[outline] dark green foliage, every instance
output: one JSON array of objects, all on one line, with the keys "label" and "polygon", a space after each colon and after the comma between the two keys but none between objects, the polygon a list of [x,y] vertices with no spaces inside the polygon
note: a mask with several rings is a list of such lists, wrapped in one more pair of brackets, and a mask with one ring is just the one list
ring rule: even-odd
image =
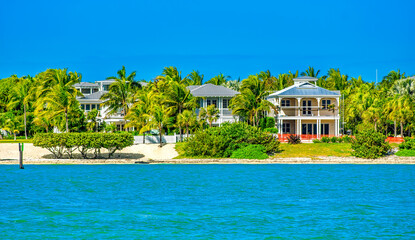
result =
[{"label": "dark green foliage", "polygon": [[330,142],[334,143],[338,142],[338,138],[334,136],[335,137],[331,137],[330,140]]},{"label": "dark green foliage", "polygon": [[261,118],[260,121],[259,125],[261,129],[274,128],[275,128],[275,119],[272,117],[264,117],[266,118]]},{"label": "dark green foliage", "polygon": [[276,134],[278,134],[278,129],[274,127],[270,128],[265,128],[264,131],[265,132]]},{"label": "dark green foliage", "polygon": [[299,135],[296,135],[292,134],[288,136],[287,139],[288,143],[291,144],[299,144],[301,143],[301,139]]},{"label": "dark green foliage", "polygon": [[57,158],[62,158],[65,152],[70,159],[73,157],[73,152],[77,150],[81,153],[82,158],[88,158],[88,153],[93,153],[95,158],[100,157],[100,152],[101,148],[107,149],[109,154],[109,159],[116,150],[120,150],[128,146],[133,145],[134,139],[132,134],[124,132],[122,133],[44,133],[36,134],[33,140],[33,145],[48,149]]},{"label": "dark green foliage", "polygon": [[404,150],[399,150],[395,155],[399,156],[410,157],[415,157],[415,150],[403,149]]},{"label": "dark green foliage", "polygon": [[402,150],[406,149],[409,150],[415,150],[415,140],[414,138],[406,137],[405,137],[403,142],[399,145],[399,149]]},{"label": "dark green foliage", "polygon": [[341,143],[345,140],[341,137],[338,137],[337,140],[338,143]]},{"label": "dark green foliage", "polygon": [[315,143],[320,143],[322,142],[318,139],[313,139],[312,142]]},{"label": "dark green foliage", "polygon": [[185,156],[214,157],[223,158],[230,157],[234,151],[251,144],[256,144],[264,146],[267,154],[272,154],[280,151],[279,144],[281,143],[269,133],[263,131],[256,127],[241,122],[239,123],[225,123],[218,127],[209,128],[204,130],[200,130],[190,137],[183,147]]},{"label": "dark green foliage", "polygon": [[238,149],[232,153],[231,158],[244,159],[264,159],[268,158],[268,155],[266,154],[266,150],[264,146],[260,145],[248,145],[244,147]]},{"label": "dark green foliage", "polygon": [[346,135],[342,137],[342,141],[346,143],[351,143],[352,142],[352,138],[350,136]]},{"label": "dark green foliage", "polygon": [[381,157],[387,154],[391,148],[388,142],[386,142],[386,136],[373,130],[365,130],[357,134],[355,139],[352,144],[352,149],[354,150],[351,155],[361,158],[366,158],[373,159]]},{"label": "dark green foliage", "polygon": [[321,142],[326,143],[328,143],[332,140],[328,137],[322,137],[321,140]]}]

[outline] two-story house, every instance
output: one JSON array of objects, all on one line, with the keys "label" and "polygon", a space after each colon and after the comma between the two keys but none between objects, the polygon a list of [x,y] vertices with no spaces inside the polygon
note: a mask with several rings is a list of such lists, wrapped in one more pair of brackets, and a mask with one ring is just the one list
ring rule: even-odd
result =
[{"label": "two-story house", "polygon": [[[214,105],[219,111],[219,117],[212,125],[219,126],[224,122],[234,122],[238,120],[238,117],[233,115],[231,110],[229,107],[229,103],[232,98],[240,92],[238,92],[223,86],[211,84],[206,84],[202,85],[195,85],[187,86],[191,94],[199,99],[199,106],[205,108],[210,105]],[[196,114],[199,114],[199,109],[196,109]]]},{"label": "two-story house", "polygon": [[294,79],[294,85],[271,94],[266,98],[280,108],[276,116],[277,122],[276,124],[281,138],[285,139],[285,134],[293,134],[300,135],[302,139],[309,139],[320,138],[323,136],[339,136],[340,130],[340,121],[339,108],[341,95],[339,91],[332,91],[317,86],[310,82],[316,82],[317,78],[305,76]]}]

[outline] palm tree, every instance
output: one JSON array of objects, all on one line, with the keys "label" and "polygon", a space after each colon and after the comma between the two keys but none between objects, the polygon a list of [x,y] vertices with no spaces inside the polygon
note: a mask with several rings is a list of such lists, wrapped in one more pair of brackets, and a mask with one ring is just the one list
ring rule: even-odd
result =
[{"label": "palm tree", "polygon": [[220,74],[212,78],[208,81],[205,83],[210,83],[216,85],[221,85],[223,84],[230,79],[230,76],[224,76],[221,72]]},{"label": "palm tree", "polygon": [[23,106],[24,119],[24,123],[25,139],[27,139],[27,113],[29,102],[31,101],[32,97],[30,93],[33,86],[34,80],[32,77],[28,76],[27,77],[23,77],[19,79],[19,80],[15,86],[12,90],[11,97],[7,108],[14,109],[18,107]]},{"label": "palm tree", "polygon": [[309,66],[307,70],[306,71],[301,73],[301,76],[308,76],[316,78],[318,78],[318,76],[320,72],[320,70],[318,70],[315,72],[314,68],[310,66]]},{"label": "palm tree", "polygon": [[415,98],[415,77],[411,77],[409,78],[397,80],[395,82],[389,91],[391,95],[396,95],[394,94],[410,96],[414,98]]},{"label": "palm tree", "polygon": [[50,118],[44,114],[46,113],[44,111],[43,114],[38,114],[38,116],[33,119],[33,123],[38,126],[45,128],[46,133],[48,132],[50,124]]},{"label": "palm tree", "polygon": [[242,82],[240,80],[240,78],[236,80],[229,80],[221,85],[225,87],[226,87],[235,91],[240,91],[241,85],[242,87]]},{"label": "palm tree", "polygon": [[164,133],[164,127],[171,125],[171,120],[170,116],[172,111],[172,107],[167,107],[164,105],[153,104],[150,110],[149,119],[149,120],[148,124],[144,127],[144,130],[148,131],[154,128],[158,129],[159,133],[159,139],[160,143],[159,147],[162,147],[162,137]]},{"label": "palm tree", "polygon": [[378,124],[382,117],[382,107],[384,104],[384,103],[381,99],[377,98],[375,98],[373,103],[368,109],[363,112],[362,117],[364,121],[368,121],[369,122],[374,123],[375,132],[376,130],[377,132]]},{"label": "palm tree", "polygon": [[[156,81],[160,81],[169,82],[171,81],[183,84],[185,85],[189,85],[188,80],[189,80],[187,77],[183,78],[181,76],[181,71],[177,71],[179,70],[175,67],[171,66],[169,67],[165,67],[162,72],[162,75],[156,77]],[[203,76],[202,77],[203,79]]]},{"label": "palm tree", "polygon": [[219,117],[219,111],[215,106],[213,103],[212,105],[210,105],[205,108],[201,108],[199,115],[199,116],[201,119],[205,119],[208,121],[209,125],[209,127],[212,127],[212,123],[218,119]]},{"label": "palm tree", "polygon": [[187,84],[190,85],[202,85],[203,81],[204,75],[199,73],[199,71],[197,71],[193,70],[192,72],[187,75]]},{"label": "palm tree", "polygon": [[79,91],[75,89],[73,85],[80,82],[82,77],[81,75],[75,72],[67,72],[67,69],[50,69],[39,76],[39,84],[36,93],[37,100],[35,104],[36,106],[35,115],[45,110],[49,111],[48,116],[51,118],[56,118],[63,114],[66,124],[66,132],[69,132],[68,113],[77,109],[79,109],[79,103],[76,99],[77,96],[83,96]]},{"label": "palm tree", "polygon": [[390,71],[387,76],[386,75],[380,83],[380,87],[386,89],[390,89],[394,84],[397,80],[405,78],[405,73],[402,73],[402,75],[399,69],[396,71]]},{"label": "palm tree", "polygon": [[192,111],[188,110],[184,110],[183,113],[182,113],[177,116],[177,124],[180,126],[184,126],[186,129],[186,133],[188,139],[189,136],[189,127],[191,127],[195,125],[197,121],[196,114]]},{"label": "palm tree", "polygon": [[145,127],[148,123],[149,119],[150,110],[154,101],[154,95],[152,91],[147,91],[141,90],[137,92],[137,100],[131,108],[127,115],[126,114],[126,119],[130,121],[126,124],[126,127],[135,127],[139,132],[143,134],[143,145],[145,142]]},{"label": "palm tree", "polygon": [[87,125],[88,132],[89,131],[93,131],[95,127],[96,131],[98,131],[97,122],[97,118],[99,114],[99,111],[96,109],[92,109],[94,110],[89,111],[87,115],[87,120],[89,121]]},{"label": "palm tree", "polygon": [[[125,66],[122,66],[122,69],[117,72],[118,77],[110,77],[106,78],[116,80],[109,87],[109,91],[102,95],[100,99],[104,101],[102,104],[104,106],[108,106],[108,115],[113,115],[117,114],[121,111],[124,116],[128,114],[130,106],[135,102],[135,94],[137,90],[141,88],[140,84],[134,80],[135,75],[136,77],[136,72],[134,71],[127,76]],[[124,123],[126,123],[125,116],[124,118]]]},{"label": "palm tree", "polygon": [[[171,81],[169,85],[169,88],[163,93],[162,98],[162,103],[167,105],[167,106],[172,108],[172,111],[177,114],[181,114],[183,110],[188,109],[192,109],[196,107],[197,107],[197,100],[184,85],[177,82]],[[182,134],[181,127],[179,124],[180,140],[182,140]]]},{"label": "palm tree", "polygon": [[20,121],[14,114],[10,113],[6,115],[6,118],[5,123],[2,129],[14,135],[14,141],[16,141],[16,134],[20,132],[21,128],[23,127]]}]

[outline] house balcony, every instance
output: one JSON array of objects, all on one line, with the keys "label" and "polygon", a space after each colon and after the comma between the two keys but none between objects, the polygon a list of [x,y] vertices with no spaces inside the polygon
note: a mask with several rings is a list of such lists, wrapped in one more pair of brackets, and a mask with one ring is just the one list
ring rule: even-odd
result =
[{"label": "house balcony", "polygon": [[311,106],[286,106],[284,107],[280,107],[280,110],[278,114],[279,117],[330,117],[334,117],[339,116],[339,110],[337,106],[335,106],[334,110],[331,110],[325,107]]}]

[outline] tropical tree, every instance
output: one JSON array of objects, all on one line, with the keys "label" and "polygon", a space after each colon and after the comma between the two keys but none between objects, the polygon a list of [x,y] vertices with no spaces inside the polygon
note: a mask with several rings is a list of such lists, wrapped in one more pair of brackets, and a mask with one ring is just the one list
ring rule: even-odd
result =
[{"label": "tropical tree", "polygon": [[320,70],[315,71],[313,67],[309,66],[307,70],[306,68],[306,71],[301,73],[301,76],[307,76],[311,77],[318,78],[318,76],[320,72]]},{"label": "tropical tree", "polygon": [[20,131],[23,127],[22,123],[21,125],[21,120],[13,114],[9,112],[6,116],[4,125],[2,129],[6,131],[10,134],[13,134],[14,138],[15,142],[16,140],[16,134],[20,132]]},{"label": "tropical tree", "polygon": [[[400,123],[401,137],[403,137],[404,127],[404,125],[412,120],[413,120],[414,114],[414,107],[413,100],[408,96],[399,96],[397,95],[395,96],[389,100],[385,108],[388,114],[388,118],[396,123],[396,121]],[[396,124],[395,125],[395,137],[396,135]]]},{"label": "tropical tree", "polygon": [[143,134],[143,145],[145,142],[145,135],[146,131],[145,127],[148,123],[149,119],[150,110],[155,99],[154,98],[154,93],[151,91],[145,91],[144,89],[137,92],[137,100],[132,107],[126,116],[126,119],[130,121],[126,124],[126,127],[132,127],[136,128],[139,132],[141,134]]},{"label": "tropical tree", "polygon": [[44,128],[47,133],[51,124],[51,123],[50,119],[44,111],[43,114],[39,113],[33,120],[32,122],[36,125]]},{"label": "tropical tree", "polygon": [[94,131],[94,128],[97,132],[98,131],[97,122],[97,118],[99,115],[99,111],[96,109],[92,109],[94,110],[89,111],[87,115],[87,121],[88,119],[87,127],[88,131]]},{"label": "tropical tree", "polygon": [[26,77],[19,78],[19,80],[15,86],[10,94],[10,99],[8,104],[8,108],[11,110],[18,108],[23,105],[24,125],[25,139],[27,139],[27,111],[29,107],[29,103],[32,99],[31,90],[33,86],[34,80],[32,77],[28,76]]},{"label": "tropical tree", "polygon": [[199,71],[197,71],[193,70],[192,72],[188,74],[186,78],[187,78],[187,85],[202,85],[204,77],[204,75],[199,73]]},{"label": "tropical tree", "polygon": [[220,74],[212,78],[208,81],[205,83],[208,83],[216,85],[221,85],[223,84],[231,78],[230,76],[226,76],[221,73]]},{"label": "tropical tree", "polygon": [[219,111],[215,106],[213,103],[212,105],[210,105],[205,108],[201,108],[199,113],[199,117],[202,119],[206,119],[208,121],[209,125],[209,127],[212,127],[212,123],[217,120],[218,120],[220,116],[219,115]]},{"label": "tropical tree", "polygon": [[155,104],[150,108],[149,121],[148,123],[143,130],[148,131],[152,129],[157,129],[159,132],[159,139],[160,143],[159,147],[162,147],[162,137],[164,133],[164,128],[170,126],[172,123],[172,119],[169,117],[171,116],[172,108],[164,105]]},{"label": "tropical tree", "polygon": [[242,81],[241,83],[240,79],[236,79],[238,80],[229,80],[226,82],[221,85],[225,87],[226,87],[235,91],[240,91],[241,85],[242,87]]},{"label": "tropical tree", "polygon": [[[139,83],[134,80],[135,75],[136,77],[136,72],[134,71],[127,76],[125,66],[122,66],[122,69],[117,72],[117,77],[110,77],[106,78],[116,80],[109,87],[109,91],[102,95],[100,99],[104,101],[102,105],[108,107],[108,115],[114,115],[120,112],[125,116],[129,111],[130,106],[135,102],[135,93],[142,87]],[[126,121],[124,117],[124,124]]]},{"label": "tropical tree", "polygon": [[393,95],[397,94],[398,95],[404,95],[409,96],[413,98],[415,98],[415,77],[411,77],[409,78],[396,80],[392,86],[390,90],[390,94]]},{"label": "tropical tree", "polygon": [[190,110],[184,110],[182,113],[177,116],[177,124],[186,128],[186,133],[187,139],[189,136],[189,128],[197,124],[197,118],[195,112]]},{"label": "tropical tree", "polygon": [[391,88],[395,83],[397,80],[405,78],[405,73],[401,73],[399,69],[396,71],[390,71],[382,80],[379,85],[380,88],[387,89],[387,90]]}]

